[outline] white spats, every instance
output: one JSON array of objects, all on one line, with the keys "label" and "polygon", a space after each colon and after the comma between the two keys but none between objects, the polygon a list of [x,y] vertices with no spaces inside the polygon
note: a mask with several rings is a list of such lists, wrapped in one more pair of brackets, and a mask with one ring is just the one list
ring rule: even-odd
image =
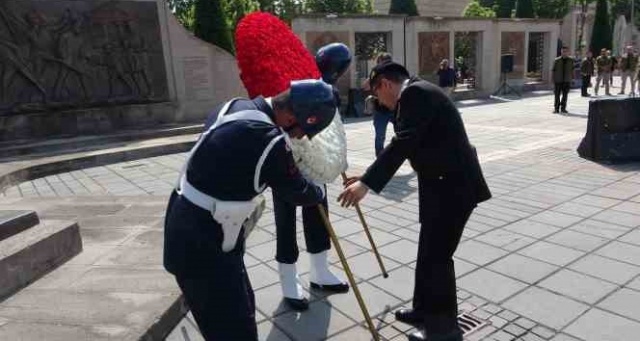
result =
[{"label": "white spats", "polygon": [[289,298],[300,300],[304,299],[304,292],[302,287],[300,284],[299,278],[296,267],[296,264],[290,264],[278,263],[278,267],[279,273],[282,292],[284,297]]},{"label": "white spats", "polygon": [[316,254],[310,254],[310,282],[321,285],[336,285],[343,284],[344,280],[335,275],[329,268],[328,257],[328,251],[324,251]]}]

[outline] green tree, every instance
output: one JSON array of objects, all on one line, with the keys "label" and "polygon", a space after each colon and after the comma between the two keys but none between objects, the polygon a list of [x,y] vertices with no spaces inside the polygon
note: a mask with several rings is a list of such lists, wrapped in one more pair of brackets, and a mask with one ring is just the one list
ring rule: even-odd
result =
[{"label": "green tree", "polygon": [[611,49],[612,45],[612,30],[608,10],[608,5],[606,0],[597,0],[597,1],[593,32],[591,42],[591,48],[595,53],[599,53],[602,48]]},{"label": "green tree", "polygon": [[496,17],[496,14],[492,8],[482,6],[478,0],[472,0],[466,7],[463,13],[463,17],[489,18]]},{"label": "green tree", "polygon": [[334,13],[338,14],[353,13],[367,13],[371,11],[371,2],[368,0],[305,0],[305,8],[306,12],[315,13]]},{"label": "green tree", "polygon": [[232,53],[234,52],[231,32],[229,28],[223,7],[221,1],[217,0],[196,0],[195,7],[195,14],[194,33],[197,37],[220,47]]},{"label": "green tree", "polygon": [[167,0],[170,10],[172,11],[176,18],[187,30],[192,31],[194,30],[195,18],[195,4],[196,0]]},{"label": "green tree", "polygon": [[405,14],[411,16],[418,16],[419,14],[414,0],[392,0],[390,5],[389,14]]},{"label": "green tree", "polygon": [[565,17],[569,11],[571,5],[574,0],[534,0],[535,12],[538,18],[553,19],[561,19]]},{"label": "green tree", "polygon": [[479,4],[483,7],[485,7],[494,8],[492,7],[496,4],[496,0],[478,0]]},{"label": "green tree", "polygon": [[[624,15],[628,23],[631,23],[631,2],[634,0],[610,0],[611,6],[611,14],[612,24],[615,24],[615,20],[621,15]],[[635,14],[634,18],[636,26],[640,27],[640,1],[635,0]]]},{"label": "green tree", "polygon": [[266,12],[275,13],[275,1],[271,0],[257,0],[258,2],[260,11]]},{"label": "green tree", "polygon": [[260,7],[258,2],[253,0],[222,0],[224,10],[227,21],[228,26],[234,33],[238,22],[247,14],[254,11],[258,10]]},{"label": "green tree", "polygon": [[494,9],[498,18],[511,18],[512,16],[512,12],[515,6],[515,1],[517,0],[496,0],[495,6]]},{"label": "green tree", "polygon": [[518,18],[535,18],[535,15],[534,8],[532,0],[517,0],[516,6],[515,17]]}]

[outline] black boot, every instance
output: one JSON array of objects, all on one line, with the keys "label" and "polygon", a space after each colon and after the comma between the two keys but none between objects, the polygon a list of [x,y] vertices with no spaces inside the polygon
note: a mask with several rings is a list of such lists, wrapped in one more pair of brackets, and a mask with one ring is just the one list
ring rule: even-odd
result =
[{"label": "black boot", "polygon": [[417,326],[420,326],[424,324],[424,314],[419,313],[412,309],[405,308],[401,309],[395,311],[395,316],[396,320],[405,323]]},{"label": "black boot", "polygon": [[463,337],[461,331],[455,331],[450,333],[444,334],[431,335],[427,338],[425,330],[419,330],[408,335],[408,340],[411,341],[463,341]]},{"label": "black boot", "polygon": [[309,303],[307,298],[300,299],[296,299],[284,297],[284,302],[292,309],[296,311],[303,311],[308,310],[309,306]]}]

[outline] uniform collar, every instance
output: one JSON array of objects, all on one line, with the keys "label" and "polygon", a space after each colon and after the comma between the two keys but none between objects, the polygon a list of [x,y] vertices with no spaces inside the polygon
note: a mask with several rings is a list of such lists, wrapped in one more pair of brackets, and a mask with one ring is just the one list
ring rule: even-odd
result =
[{"label": "uniform collar", "polygon": [[258,110],[263,112],[268,115],[271,120],[275,122],[275,114],[271,103],[271,99],[270,97],[265,99],[263,96],[258,96],[252,100],[254,104]]}]

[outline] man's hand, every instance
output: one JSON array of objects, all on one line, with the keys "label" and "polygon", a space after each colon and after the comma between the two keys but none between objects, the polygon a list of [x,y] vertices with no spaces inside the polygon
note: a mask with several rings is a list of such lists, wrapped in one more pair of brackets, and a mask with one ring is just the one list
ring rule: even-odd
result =
[{"label": "man's hand", "polygon": [[351,176],[353,177],[349,177],[344,180],[343,181],[343,185],[345,188],[358,181],[361,179],[361,176]]},{"label": "man's hand", "polygon": [[[367,193],[368,189],[366,185],[359,180],[355,180],[355,181],[348,185],[346,189],[341,193],[337,199],[338,202],[341,202],[341,207],[349,207],[354,205],[361,201]],[[348,178],[345,183],[350,181]]]}]

